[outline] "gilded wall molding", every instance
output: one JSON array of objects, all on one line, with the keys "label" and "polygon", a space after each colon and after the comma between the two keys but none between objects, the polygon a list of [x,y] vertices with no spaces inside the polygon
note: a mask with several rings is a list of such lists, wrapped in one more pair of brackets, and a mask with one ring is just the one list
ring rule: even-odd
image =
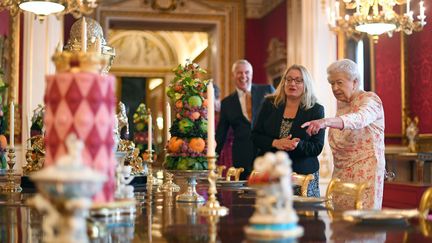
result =
[{"label": "gilded wall molding", "polygon": [[269,13],[281,3],[285,0],[247,0],[246,3],[246,17],[249,18],[257,18],[257,19],[261,18],[265,16]]},{"label": "gilded wall molding", "polygon": [[171,11],[158,11],[153,9],[149,6],[135,0],[131,0],[118,3],[103,3],[97,10],[95,14],[96,18],[101,24],[105,32],[117,23],[125,24],[136,23],[128,29],[142,26],[142,30],[149,28],[153,30],[172,30],[171,27],[178,31],[184,30],[191,31],[206,31],[213,40],[209,40],[210,56],[211,62],[210,66],[205,68],[209,69],[220,86],[222,98],[234,90],[234,85],[230,80],[230,68],[232,63],[239,58],[244,58],[245,12],[245,1],[239,0],[191,0]]},{"label": "gilded wall molding", "polygon": [[19,69],[20,37],[20,29],[21,15],[18,11],[18,13],[10,16],[10,24],[9,28],[10,32],[9,51],[10,69],[9,76],[7,79],[9,82],[9,102],[12,101],[16,103],[18,102],[19,80]]}]

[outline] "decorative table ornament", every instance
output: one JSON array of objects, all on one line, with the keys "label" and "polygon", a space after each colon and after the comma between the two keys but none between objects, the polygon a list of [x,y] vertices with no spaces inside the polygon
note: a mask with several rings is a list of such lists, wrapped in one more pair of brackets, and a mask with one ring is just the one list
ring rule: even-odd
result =
[{"label": "decorative table ornament", "polygon": [[179,192],[180,188],[180,186],[179,186],[173,182],[173,174],[165,170],[164,171],[164,183],[161,185],[160,185],[158,189],[161,191],[170,192]]},{"label": "decorative table ornament", "polygon": [[195,203],[201,203],[205,202],[205,198],[199,194],[197,193],[196,188],[197,182],[197,178],[203,178],[208,175],[208,170],[171,170],[167,172],[174,174],[177,178],[185,178],[187,181],[186,188],[183,188],[183,190],[179,190],[184,193],[176,195],[176,201],[178,202]]},{"label": "decorative table ornament", "polygon": [[408,140],[408,148],[409,152],[417,152],[417,148],[418,148],[417,144],[419,129],[418,127],[419,119],[417,116],[412,119],[409,117],[407,117],[406,122],[406,128],[405,130],[406,136]]},{"label": "decorative table ornament", "polygon": [[[8,150],[8,158],[9,158],[7,162],[9,168],[6,173],[7,182],[1,188],[0,186],[0,191],[7,192],[21,192],[22,190],[21,186],[20,185],[20,176],[17,172],[16,174],[14,169],[15,163],[15,151],[14,147],[10,147]],[[17,181],[17,177],[18,179],[18,184]]]},{"label": "decorative table ornament", "polygon": [[255,205],[255,211],[249,221],[250,225],[245,227],[245,231],[248,238],[252,240],[267,240],[294,239],[303,235],[303,228],[297,224],[298,220],[298,216],[293,208],[293,196],[291,180],[292,169],[291,168],[291,161],[286,153],[280,151],[274,154],[272,153],[267,153],[262,157],[258,157],[254,163],[254,170],[258,172],[254,177],[250,177],[248,185],[257,189],[257,195]]},{"label": "decorative table ornament", "polygon": [[133,186],[129,185],[134,178],[135,177],[131,175],[131,170],[132,172],[131,166],[130,166],[119,164],[116,169],[116,181],[117,179],[116,185],[115,198],[120,200],[123,199],[133,199],[134,197],[134,190]]},{"label": "decorative table ornament", "polygon": [[54,164],[30,175],[30,177],[35,183],[39,193],[35,197],[30,200],[30,204],[34,205],[36,209],[46,215],[43,219],[42,226],[44,234],[44,242],[61,242],[65,243],[82,242],[88,242],[86,223],[85,218],[92,203],[91,198],[99,191],[100,191],[107,176],[88,167],[84,163],[82,154],[84,146],[83,142],[77,139],[74,134],[70,134],[66,140],[66,144],[68,153],[64,154],[57,159]]}]

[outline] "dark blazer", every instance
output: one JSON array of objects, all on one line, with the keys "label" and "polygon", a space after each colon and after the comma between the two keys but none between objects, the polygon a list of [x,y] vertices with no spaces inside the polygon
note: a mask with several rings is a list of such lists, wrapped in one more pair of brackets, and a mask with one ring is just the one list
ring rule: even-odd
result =
[{"label": "dark blazer", "polygon": [[[324,143],[325,129],[321,129],[317,135],[309,136],[306,132],[306,128],[299,127],[304,123],[312,120],[324,118],[324,110],[323,106],[319,104],[315,104],[311,109],[305,110],[300,107],[294,119],[290,133],[293,138],[299,138],[300,140],[295,150],[287,152],[292,161],[292,168],[294,172],[302,174],[310,174],[319,170],[319,162],[317,157],[322,151]],[[266,98],[263,104],[252,133],[252,140],[258,150],[257,155],[262,155],[267,152],[275,152],[278,150],[271,145],[274,139],[279,139],[281,122],[282,122],[285,104],[281,104],[276,108],[273,103],[273,98]]]},{"label": "dark blazer", "polygon": [[251,173],[255,151],[254,146],[250,138],[251,134],[251,130],[262,103],[265,95],[273,92],[274,88],[270,85],[252,85],[251,93],[252,99],[252,123],[243,115],[237,91],[235,91],[221,101],[221,107],[220,116],[216,132],[216,139],[217,145],[216,152],[220,154],[224,145],[229,128],[231,127],[234,132],[234,139],[232,149],[233,166],[238,167],[242,167],[246,170],[241,174],[243,179],[244,178]]}]

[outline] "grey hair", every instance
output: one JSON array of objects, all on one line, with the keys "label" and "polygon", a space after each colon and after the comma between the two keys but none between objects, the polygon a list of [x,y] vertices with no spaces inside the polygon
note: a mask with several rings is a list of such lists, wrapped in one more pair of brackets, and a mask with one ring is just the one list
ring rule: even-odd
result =
[{"label": "grey hair", "polygon": [[347,75],[351,82],[352,81],[357,80],[359,85],[358,87],[360,90],[362,86],[362,82],[358,66],[355,62],[349,59],[342,59],[337,61],[336,61],[329,65],[327,69],[327,73],[330,77],[331,74],[338,73],[343,73]]},{"label": "grey hair", "polygon": [[250,69],[253,73],[253,68],[250,62],[249,62],[245,59],[241,59],[237,60],[237,61],[233,63],[231,72],[234,73],[237,66],[238,65],[242,64],[245,65],[249,66]]}]

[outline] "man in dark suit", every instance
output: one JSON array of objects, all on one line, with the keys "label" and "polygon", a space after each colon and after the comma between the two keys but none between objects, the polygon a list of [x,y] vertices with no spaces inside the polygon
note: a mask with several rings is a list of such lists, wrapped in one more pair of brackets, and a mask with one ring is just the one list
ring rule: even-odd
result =
[{"label": "man in dark suit", "polygon": [[261,105],[266,94],[273,93],[274,89],[271,85],[252,85],[252,78],[253,72],[252,65],[246,60],[242,59],[235,62],[232,67],[232,78],[235,82],[236,86],[236,90],[228,96],[222,100],[221,104],[220,117],[216,132],[216,138],[217,146],[216,151],[219,155],[225,143],[228,130],[231,127],[234,133],[234,139],[232,149],[233,166],[237,168],[242,167],[246,170],[241,175],[241,179],[246,179],[252,170],[255,153],[255,149],[251,139],[251,129],[254,123],[255,118],[259,111]]}]

